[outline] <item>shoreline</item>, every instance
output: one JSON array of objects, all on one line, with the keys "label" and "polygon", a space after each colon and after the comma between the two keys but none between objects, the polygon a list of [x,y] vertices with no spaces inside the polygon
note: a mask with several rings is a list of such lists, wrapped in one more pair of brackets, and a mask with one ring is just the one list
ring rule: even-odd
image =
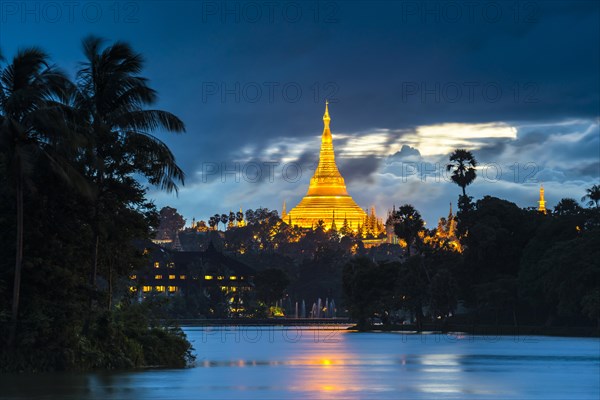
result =
[{"label": "shoreline", "polygon": [[243,319],[180,319],[171,321],[182,327],[252,327],[271,326],[294,327],[304,326],[325,329],[337,329],[358,332],[420,334],[437,334],[454,335],[458,334],[471,335],[500,336],[532,336],[600,338],[600,328],[596,327],[536,326],[525,325],[521,326],[507,325],[448,324],[444,325],[436,324],[423,324],[422,329],[417,329],[416,325],[371,325],[360,330],[356,323],[348,318],[323,318],[319,319],[299,318],[277,318]]},{"label": "shoreline", "polygon": [[415,325],[389,325],[371,326],[366,329],[358,329],[357,324],[347,329],[359,332],[399,333],[412,334],[437,334],[454,335],[458,334],[471,335],[494,336],[536,336],[586,338],[600,338],[600,328],[594,327],[558,327],[536,326],[491,325],[466,325],[462,324],[448,325],[443,326],[430,324],[423,324],[422,330],[418,330]]}]

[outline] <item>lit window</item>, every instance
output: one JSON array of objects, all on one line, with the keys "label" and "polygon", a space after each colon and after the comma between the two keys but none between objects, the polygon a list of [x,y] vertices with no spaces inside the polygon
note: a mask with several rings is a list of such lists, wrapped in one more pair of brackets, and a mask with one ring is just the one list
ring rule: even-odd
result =
[{"label": "lit window", "polygon": [[175,286],[168,286],[168,291],[172,293],[173,292],[177,292],[178,288]]},{"label": "lit window", "polygon": [[156,286],[155,288],[157,292],[164,292],[165,290],[165,286]]},{"label": "lit window", "polygon": [[180,275],[180,280],[185,280],[186,278],[186,276],[184,275]]},{"label": "lit window", "polygon": [[207,280],[212,280],[213,278],[213,276],[211,275],[205,275],[204,279]]},{"label": "lit window", "polygon": [[176,275],[169,275],[169,280],[172,280],[176,279]]},{"label": "lit window", "polygon": [[129,292],[136,292],[137,290],[137,288],[133,286],[130,286],[129,290],[131,291]]},{"label": "lit window", "polygon": [[237,290],[237,288],[235,287],[230,287],[231,292],[236,292]]},{"label": "lit window", "polygon": [[223,280],[224,278],[224,276],[217,276],[218,281],[219,280]]},{"label": "lit window", "polygon": [[167,265],[167,267],[173,269],[175,266],[174,262],[169,262]]},{"label": "lit window", "polygon": [[130,278],[132,280],[136,280],[137,279],[137,275],[133,274],[135,275],[131,275]]},{"label": "lit window", "polygon": [[160,267],[160,263],[159,262],[155,262],[154,264],[154,268],[159,268]]},{"label": "lit window", "polygon": [[160,280],[164,277],[162,275],[158,274],[159,275],[155,275],[155,278],[156,280]]},{"label": "lit window", "polygon": [[237,276],[230,276],[230,278],[229,276],[230,280],[236,280],[237,278]]},{"label": "lit window", "polygon": [[228,288],[225,286],[221,286],[221,290],[224,292],[226,292]]},{"label": "lit window", "polygon": [[152,291],[152,287],[150,286],[143,286],[143,292],[148,292]]}]

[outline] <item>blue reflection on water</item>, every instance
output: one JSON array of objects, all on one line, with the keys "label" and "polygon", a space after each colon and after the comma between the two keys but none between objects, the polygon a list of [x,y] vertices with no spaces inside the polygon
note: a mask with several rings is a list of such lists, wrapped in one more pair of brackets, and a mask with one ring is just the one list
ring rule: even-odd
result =
[{"label": "blue reflection on water", "polygon": [[198,356],[195,368],[180,370],[149,370],[123,373],[55,374],[0,376],[1,398],[38,399],[160,399],[239,398],[262,399],[301,398],[325,398],[490,399],[506,398],[511,399],[600,399],[600,340],[583,338],[469,336],[465,334],[437,335],[411,335],[395,333],[353,333],[334,327],[315,329],[288,327],[243,327],[211,328],[185,328]]}]

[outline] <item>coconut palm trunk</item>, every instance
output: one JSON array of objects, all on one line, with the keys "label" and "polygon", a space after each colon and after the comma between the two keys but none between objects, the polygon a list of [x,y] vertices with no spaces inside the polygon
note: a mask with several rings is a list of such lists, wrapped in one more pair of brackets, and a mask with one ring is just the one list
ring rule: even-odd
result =
[{"label": "coconut palm trunk", "polygon": [[19,307],[20,303],[20,296],[21,278],[23,258],[24,234],[24,220],[23,216],[24,202],[24,184],[23,169],[17,164],[16,195],[16,210],[17,218],[16,247],[15,268],[14,273],[13,296],[12,303],[11,318],[8,343],[9,349],[14,349],[17,328]]},{"label": "coconut palm trunk", "polygon": [[66,106],[63,102],[70,81],[60,72],[48,64],[48,55],[35,47],[19,51],[8,65],[0,70],[0,150],[10,159],[8,171],[13,178],[15,194],[16,218],[15,264],[11,316],[9,326],[8,345],[12,350],[16,341],[21,299],[21,285],[24,255],[24,210],[25,182],[38,160],[43,161],[62,176],[68,178],[67,166],[68,162],[60,157],[59,153],[54,151],[55,145],[62,141],[61,135],[66,134],[66,127],[64,123],[63,112]]}]

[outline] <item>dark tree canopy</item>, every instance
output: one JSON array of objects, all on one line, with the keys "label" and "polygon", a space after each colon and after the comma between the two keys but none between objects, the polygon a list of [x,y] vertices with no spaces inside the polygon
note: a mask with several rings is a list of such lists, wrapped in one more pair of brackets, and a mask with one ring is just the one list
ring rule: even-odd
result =
[{"label": "dark tree canopy", "polygon": [[400,207],[393,215],[395,221],[394,226],[394,231],[397,236],[405,241],[407,245],[407,254],[411,256],[411,247],[416,244],[416,240],[418,240],[418,233],[424,229],[424,222],[419,212],[411,205],[405,204]]},{"label": "dark tree canopy", "polygon": [[285,272],[280,269],[273,268],[269,268],[257,273],[254,280],[257,298],[262,301],[267,305],[271,305],[283,297],[285,290],[289,284],[290,281]]},{"label": "dark tree canopy", "polygon": [[162,208],[159,212],[159,225],[157,231],[157,239],[165,239],[174,240],[175,236],[185,225],[185,220],[182,215],[179,214],[175,208],[169,207],[168,206]]}]

